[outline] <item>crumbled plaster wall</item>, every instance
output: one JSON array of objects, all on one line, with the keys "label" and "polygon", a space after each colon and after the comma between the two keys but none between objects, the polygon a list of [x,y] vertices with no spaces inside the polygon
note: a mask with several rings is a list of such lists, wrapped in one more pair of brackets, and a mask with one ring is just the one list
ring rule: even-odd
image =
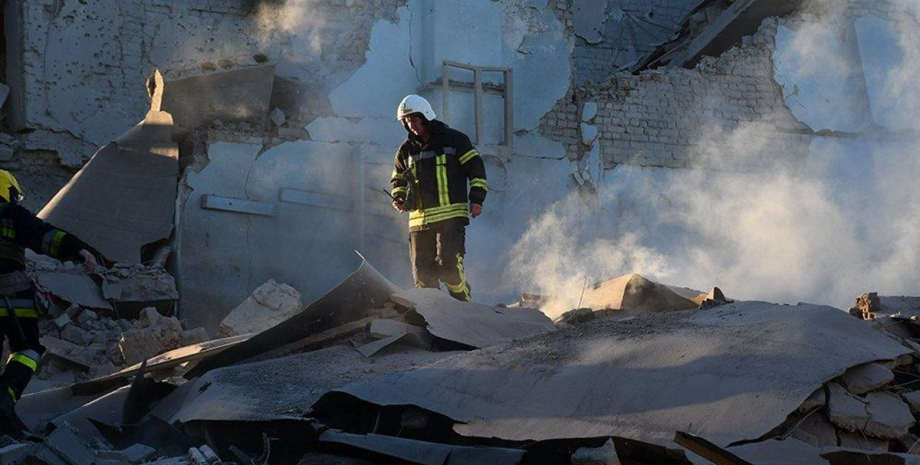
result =
[{"label": "crumbled plaster wall", "polygon": [[201,66],[205,62],[217,63],[220,59],[263,53],[277,64],[277,75],[304,97],[298,106],[303,115],[292,115],[303,120],[331,112],[325,96],[363,64],[371,26],[380,18],[394,19],[396,8],[406,0],[375,0],[356,2],[340,0],[301,0],[271,9],[275,2],[227,1],[176,2],[163,0],[79,1],[41,0],[22,4],[22,69],[9,75],[21,75],[22,106],[13,110],[13,128],[32,131],[23,138],[27,148],[56,151],[65,166],[78,167],[100,146],[118,136],[142,118],[148,106],[143,82],[153,69],[169,70]]},{"label": "crumbled plaster wall", "polygon": [[811,138],[801,132],[808,130],[793,117],[783,100],[782,88],[773,80],[773,37],[776,32],[776,20],[770,19],[742,46],[736,47],[717,58],[707,58],[694,70],[664,68],[635,75],[623,72],[614,74],[602,87],[585,86],[559,101],[555,110],[544,117],[541,123],[541,131],[545,136],[565,144],[567,154],[572,158],[581,158],[587,149],[581,141],[580,118],[581,106],[586,102],[597,102],[598,114],[594,121],[599,133],[600,152],[604,165],[609,169],[618,163],[672,168],[703,167],[725,168],[723,160],[707,160],[694,148],[710,134],[730,131],[744,123],[761,123],[754,134],[772,142],[765,144],[773,149],[769,154],[739,154],[739,162],[756,162],[758,155],[786,154],[794,158],[803,155]]},{"label": "crumbled plaster wall", "polygon": [[581,25],[584,20],[574,24],[577,37],[574,58],[576,70],[576,84],[583,85],[589,82],[602,85],[618,68],[629,66],[655,50],[660,45],[676,36],[689,12],[701,3],[701,0],[609,0],[605,2],[581,2],[576,0],[570,4],[574,10],[579,10],[585,4],[606,4],[600,15],[590,15],[586,20],[589,24]]},{"label": "crumbled plaster wall", "polygon": [[[368,42],[362,64],[343,80],[325,79],[330,90],[313,98],[327,101],[329,112],[312,120],[287,122],[279,131],[250,140],[243,134],[210,133],[211,145],[202,149],[202,162],[187,176],[181,208],[179,255],[182,311],[189,320],[213,329],[223,315],[269,278],[291,284],[310,302],[354,270],[359,262],[356,249],[397,284],[411,286],[406,250],[408,234],[406,217],[392,209],[384,190],[388,189],[394,153],[407,132],[393,119],[396,106],[407,92],[428,96],[438,114],[442,108],[441,87],[433,84],[440,75],[442,59],[487,66],[511,67],[514,71],[516,141],[521,159],[505,164],[491,156],[496,128],[500,135],[503,110],[500,99],[490,96],[485,99],[486,142],[479,150],[485,154],[492,187],[488,202],[489,215],[477,219],[477,237],[470,237],[470,255],[478,262],[469,269],[477,274],[479,296],[495,295],[491,284],[500,280],[499,269],[489,270],[490,260],[512,245],[532,217],[569,192],[568,163],[562,145],[543,138],[536,132],[541,118],[570,87],[573,41],[553,4],[537,5],[528,0],[411,0],[395,9],[394,18],[381,18],[367,28]],[[204,194],[277,204],[277,216],[269,217],[240,212],[203,209],[199,201]],[[473,136],[472,93],[452,91],[450,124]],[[284,201],[279,197],[283,189],[296,189],[340,201],[340,208]],[[307,141],[292,141],[286,133],[300,126]],[[458,73],[455,79],[472,80],[472,76]],[[540,197],[532,193],[543,188]]]}]

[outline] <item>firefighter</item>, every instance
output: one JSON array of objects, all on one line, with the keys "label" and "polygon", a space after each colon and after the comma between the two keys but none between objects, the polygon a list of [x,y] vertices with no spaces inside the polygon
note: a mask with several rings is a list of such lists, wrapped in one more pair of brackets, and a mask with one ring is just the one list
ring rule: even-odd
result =
[{"label": "firefighter", "polygon": [[15,406],[36,370],[44,348],[39,341],[38,311],[35,302],[35,292],[31,281],[25,274],[25,248],[56,258],[65,260],[74,259],[82,261],[85,271],[92,272],[98,263],[86,245],[76,237],[45,223],[19,204],[22,199],[22,190],[16,178],[9,172],[0,169],[0,344],[5,337],[12,352],[0,377],[0,433],[21,439],[25,429],[15,412]]},{"label": "firefighter", "polygon": [[391,181],[394,209],[409,212],[410,254],[415,288],[439,288],[439,281],[444,283],[452,297],[462,301],[469,301],[471,288],[464,271],[465,229],[471,218],[479,217],[488,189],[485,168],[482,158],[467,136],[438,120],[429,102],[419,95],[407,95],[397,108],[397,118],[408,132],[408,136],[396,153]]}]

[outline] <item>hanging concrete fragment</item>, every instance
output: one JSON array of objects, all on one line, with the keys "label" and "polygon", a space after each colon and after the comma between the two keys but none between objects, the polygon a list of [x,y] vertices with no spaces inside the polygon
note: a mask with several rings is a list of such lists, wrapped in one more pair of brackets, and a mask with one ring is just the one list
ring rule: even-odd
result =
[{"label": "hanging concrete fragment", "polygon": [[78,236],[110,260],[137,263],[141,262],[141,249],[146,245],[168,237],[173,228],[179,167],[178,162],[178,146],[173,140],[173,116],[159,109],[163,78],[156,71],[151,79],[155,83],[151,108],[142,122],[114,141],[103,146],[77,174],[38,214],[40,218]]}]

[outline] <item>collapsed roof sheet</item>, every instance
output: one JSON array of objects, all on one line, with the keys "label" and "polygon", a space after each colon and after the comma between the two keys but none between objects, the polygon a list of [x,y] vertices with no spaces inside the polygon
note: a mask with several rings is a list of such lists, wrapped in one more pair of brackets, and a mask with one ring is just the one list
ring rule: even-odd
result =
[{"label": "collapsed roof sheet", "polygon": [[498,308],[470,302],[461,302],[436,289],[415,289],[394,294],[392,300],[412,308],[423,317],[428,325],[428,329],[434,336],[475,348],[485,347],[556,330],[552,321],[538,310],[527,308]]},{"label": "collapsed roof sheet", "polygon": [[188,396],[170,421],[185,423],[195,421],[263,421],[298,418],[325,393],[343,386],[348,383],[406,369],[454,355],[458,352],[433,352],[410,347],[395,353],[378,354],[374,359],[368,359],[350,346],[341,345],[315,351],[254,363],[243,364],[210,371],[194,382],[194,386],[186,393],[177,391],[170,396]]},{"label": "collapsed roof sheet", "polygon": [[212,369],[241,362],[266,352],[300,340],[319,332],[357,320],[367,315],[370,310],[380,308],[390,297],[400,289],[377,271],[370,263],[363,261],[360,267],[341,283],[301,312],[287,320],[252,337],[246,341],[214,356],[202,361],[185,376],[189,379],[198,376]]},{"label": "collapsed roof sheet", "polygon": [[75,234],[110,260],[136,263],[141,261],[141,247],[169,236],[172,231],[179,170],[177,144],[172,141],[173,123],[170,114],[159,111],[150,111],[142,122],[116,140],[103,146],[90,160],[54,197],[39,213],[39,217],[58,227]]},{"label": "collapsed roof sheet", "polygon": [[471,446],[461,446],[420,441],[416,440],[374,434],[360,435],[347,433],[335,430],[327,430],[319,438],[320,442],[345,445],[372,452],[414,464],[427,465],[475,465],[479,464],[502,465],[517,465],[524,456],[524,451],[519,449]]},{"label": "collapsed roof sheet", "polygon": [[463,436],[490,437],[520,441],[583,437],[620,436],[669,446],[675,431],[687,431],[723,446],[747,439],[757,439],[778,425],[824,382],[843,373],[848,367],[876,360],[889,359],[911,352],[868,325],[832,307],[809,305],[785,306],[760,302],[742,302],[707,310],[640,315],[630,320],[607,320],[456,356],[418,369],[347,386],[340,391],[379,405],[414,405],[462,422],[454,427]]}]

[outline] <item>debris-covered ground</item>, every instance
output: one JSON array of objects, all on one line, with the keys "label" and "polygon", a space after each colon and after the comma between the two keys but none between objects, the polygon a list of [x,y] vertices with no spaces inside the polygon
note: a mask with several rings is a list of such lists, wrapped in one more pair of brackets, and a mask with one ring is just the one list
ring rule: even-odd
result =
[{"label": "debris-covered ground", "polygon": [[[6,47],[26,47],[20,57],[2,57],[7,69],[29,62],[0,89],[0,151],[0,162],[58,194],[42,199],[41,218],[86,240],[101,262],[95,273],[29,254],[27,273],[37,289],[44,352],[39,369],[15,409],[30,433],[22,440],[0,435],[0,465],[288,465],[416,464],[421,465],[920,464],[920,297],[859,294],[849,311],[827,306],[732,299],[732,288],[703,290],[667,285],[632,272],[589,285],[588,273],[552,262],[654,260],[652,250],[630,238],[607,242],[611,224],[662,221],[667,242],[684,233],[672,223],[691,190],[763,169],[769,156],[812,159],[825,138],[861,154],[884,138],[915,145],[917,132],[880,119],[890,105],[876,87],[881,75],[914,75],[899,68],[865,65],[895,58],[900,31],[920,24],[889,4],[851,0],[842,18],[825,18],[827,2],[736,0],[639,2],[538,0],[213,2],[118,2],[118,15],[95,14],[96,2],[3,2]],[[510,262],[546,291],[548,280],[582,281],[577,296],[522,293],[515,303],[490,304],[457,302],[439,289],[402,289],[390,263],[405,260],[404,220],[382,195],[393,163],[371,158],[396,147],[404,135],[390,114],[390,92],[474,93],[474,107],[454,105],[456,127],[468,123],[489,167],[490,186],[503,203],[478,220],[490,233],[479,236],[481,276],[500,277],[499,252],[524,250],[528,260]],[[742,221],[733,217],[739,207],[721,195],[682,215],[716,232],[704,238],[733,262],[754,256],[805,255],[801,262],[840,263],[779,241],[811,215],[827,221],[824,208],[789,210],[800,194],[766,202],[776,217],[757,209]],[[616,187],[623,197],[598,195],[606,173],[622,163],[638,169],[704,170],[689,190],[654,190],[651,176]],[[908,229],[873,204],[857,235]],[[453,46],[463,42],[495,61],[481,67],[458,63],[474,82],[461,82],[447,69],[470,52]],[[851,65],[857,61],[856,91],[805,71]],[[71,58],[59,45],[85,38],[122,54]],[[568,204],[587,210],[556,236],[550,219]],[[726,245],[740,233],[771,244],[744,255]],[[801,66],[798,50],[828,52],[832,66]],[[141,122],[126,131],[122,117],[149,103]],[[823,35],[833,38],[824,49],[797,43]],[[794,225],[780,235],[765,227],[776,218]],[[92,24],[114,20],[120,41]],[[643,217],[641,195],[663,209]],[[895,197],[899,220],[915,199]],[[81,78],[107,91],[80,93]],[[690,246],[693,260],[722,263]],[[371,257],[354,270],[353,248]],[[448,38],[416,43],[430,29]],[[130,31],[147,20],[163,21],[136,34]],[[849,225],[829,221],[812,234]],[[868,180],[870,170],[853,169],[853,179]],[[871,189],[862,189],[859,200],[874,203]],[[547,243],[574,244],[544,254]],[[288,33],[309,28],[311,40]],[[172,48],[191,55],[165,59]],[[205,34],[212,45],[191,45]],[[758,277],[743,266],[744,280]]]},{"label": "debris-covered ground", "polygon": [[[920,324],[920,298],[861,295],[849,313],[829,307],[804,304],[794,306],[726,299],[718,287],[709,293],[663,285],[633,274],[593,285],[585,306],[552,321],[534,307],[553,298],[529,295],[516,304],[496,307],[457,301],[435,290],[401,290],[367,263],[317,301],[304,306],[296,290],[273,281],[265,283],[226,317],[215,340],[202,328],[187,329],[164,308],[145,307],[135,314],[120,313],[119,301],[100,295],[105,283],[133,281],[143,288],[160,289],[163,269],[140,266],[120,268],[90,278],[43,262],[30,268],[49,310],[43,341],[48,348],[40,374],[17,410],[36,438],[19,442],[7,438],[0,454],[5,463],[87,464],[92,463],[301,463],[531,464],[554,463],[849,463],[857,457],[906,464],[920,456],[916,413],[920,413]],[[95,297],[76,281],[75,277],[103,280]],[[170,297],[150,294],[151,302],[168,301]]]}]

